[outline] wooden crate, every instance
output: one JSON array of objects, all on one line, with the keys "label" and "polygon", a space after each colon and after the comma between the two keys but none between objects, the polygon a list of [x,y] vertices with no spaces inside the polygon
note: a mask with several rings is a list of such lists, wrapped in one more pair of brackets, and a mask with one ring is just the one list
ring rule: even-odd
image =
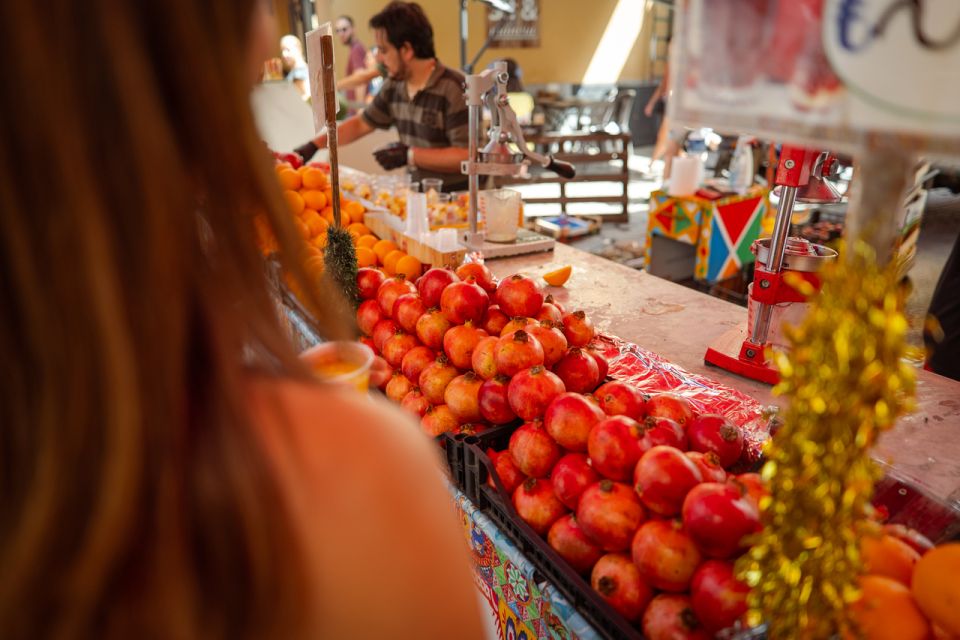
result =
[{"label": "wooden crate", "polygon": [[452,251],[442,251],[431,245],[406,235],[402,229],[403,221],[396,216],[386,212],[369,212],[365,215],[364,223],[378,238],[392,240],[401,250],[415,258],[425,265],[450,267],[455,268],[463,262],[467,251],[462,247]]}]

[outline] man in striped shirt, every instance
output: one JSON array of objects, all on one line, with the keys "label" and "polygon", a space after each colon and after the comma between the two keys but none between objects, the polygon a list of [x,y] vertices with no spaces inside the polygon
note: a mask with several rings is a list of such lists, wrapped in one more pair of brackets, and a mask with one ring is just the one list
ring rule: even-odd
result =
[{"label": "man in striped shirt", "polygon": [[[401,142],[376,150],[375,158],[387,170],[407,166],[415,180],[432,177],[443,178],[445,191],[465,188],[466,178],[460,171],[460,163],[468,157],[468,122],[462,74],[445,66],[436,58],[433,40],[433,30],[421,7],[417,3],[394,1],[373,17],[369,24],[374,31],[378,50],[377,61],[386,68],[388,77],[379,93],[363,111],[339,124],[338,141],[347,144],[369,133],[375,128],[385,129],[396,125]],[[296,150],[306,161],[327,144],[327,135],[322,134]]]}]

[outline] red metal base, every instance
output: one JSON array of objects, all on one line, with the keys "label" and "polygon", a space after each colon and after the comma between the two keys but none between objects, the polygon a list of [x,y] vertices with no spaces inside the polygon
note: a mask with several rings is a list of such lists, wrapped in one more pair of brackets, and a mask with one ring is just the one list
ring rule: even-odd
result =
[{"label": "red metal base", "polygon": [[[716,366],[741,376],[768,384],[774,385],[779,382],[779,375],[776,370],[765,364],[743,359],[741,359],[739,350],[729,353],[723,350],[722,345],[708,347],[704,357],[706,363]],[[737,345],[728,345],[735,347]]]}]

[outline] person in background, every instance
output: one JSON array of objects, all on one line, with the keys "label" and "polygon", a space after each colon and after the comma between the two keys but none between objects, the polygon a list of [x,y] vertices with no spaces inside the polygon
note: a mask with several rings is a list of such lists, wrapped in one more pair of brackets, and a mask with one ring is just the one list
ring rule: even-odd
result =
[{"label": "person in background", "polygon": [[[378,62],[386,66],[388,78],[374,100],[359,114],[347,119],[337,129],[340,144],[348,144],[378,128],[385,129],[396,126],[401,141],[376,150],[375,159],[384,169],[389,170],[407,166],[416,180],[433,177],[444,179],[444,190],[456,190],[464,188],[468,180],[460,171],[461,162],[467,159],[468,125],[462,74],[443,65],[436,57],[432,26],[418,3],[394,1],[370,19],[370,27],[374,30],[378,52]],[[320,149],[326,146],[327,138],[325,132],[295,150],[307,161]]]},{"label": "person in background", "polygon": [[[342,43],[349,48],[346,67],[345,78],[337,82],[337,89],[343,91],[347,101],[352,104],[364,103],[369,81],[360,83],[345,83],[344,80],[361,71],[368,70],[368,59],[373,60],[365,46],[360,42],[355,33],[353,20],[351,16],[344,15],[337,18],[335,25],[336,33]],[[356,109],[351,107],[350,114],[356,113]]]},{"label": "person in background", "polygon": [[930,355],[927,360],[927,368],[940,375],[956,380],[960,380],[960,234],[955,240],[949,257],[938,280],[928,311],[929,318],[924,331],[924,339]]},{"label": "person in background", "polygon": [[[647,171],[648,175],[654,172],[654,164],[662,159],[664,164],[662,174],[665,181],[670,177],[673,159],[678,155],[683,148],[687,133],[686,129],[682,127],[672,127],[666,112],[666,104],[671,91],[669,84],[669,58],[664,67],[664,72],[660,83],[650,97],[644,109],[644,113],[648,118],[658,114],[661,118],[657,138]],[[666,46],[670,47],[670,42],[668,38]]]},{"label": "person in background", "polygon": [[[312,378],[277,319],[252,223],[263,219],[283,247],[283,260],[295,272],[305,251],[252,118],[248,96],[277,38],[270,2],[262,0],[147,0],[115,3],[0,2],[5,79],[21,88],[0,97],[0,403],[0,638],[199,639],[483,637],[466,543],[441,476],[438,450],[400,410],[349,389],[326,386]],[[313,300],[322,334],[331,339],[352,337],[351,313],[329,287]],[[35,78],[54,73],[58,82],[38,84]],[[37,207],[39,193],[57,206]]]},{"label": "person in background", "polygon": [[305,101],[310,98],[310,91],[308,67],[304,57],[302,44],[297,36],[289,34],[281,37],[281,57],[283,64],[284,77],[288,82],[292,82],[299,92]]}]

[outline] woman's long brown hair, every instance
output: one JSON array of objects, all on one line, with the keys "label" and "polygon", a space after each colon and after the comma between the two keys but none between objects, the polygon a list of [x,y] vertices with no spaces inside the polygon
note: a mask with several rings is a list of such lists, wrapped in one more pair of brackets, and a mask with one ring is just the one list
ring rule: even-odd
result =
[{"label": "woman's long brown hair", "polygon": [[[251,361],[273,376],[298,372],[295,356],[278,326],[249,223],[254,212],[265,214],[286,247],[293,237],[263,143],[258,138],[248,106],[247,39],[255,0],[147,0],[135,1],[0,2],[0,50],[5,88],[0,107],[0,562],[0,638],[289,637],[301,618],[304,587],[292,527],[245,407],[243,390]],[[200,226],[213,233],[205,242]]]}]

